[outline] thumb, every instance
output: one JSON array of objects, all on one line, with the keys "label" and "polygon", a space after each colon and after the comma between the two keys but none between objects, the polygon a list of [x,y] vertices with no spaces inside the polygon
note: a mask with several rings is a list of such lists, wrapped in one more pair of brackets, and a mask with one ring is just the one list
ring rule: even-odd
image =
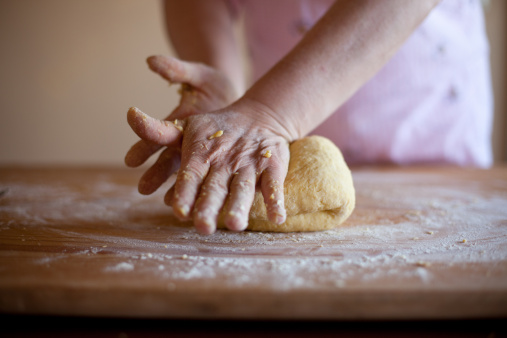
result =
[{"label": "thumb", "polygon": [[150,56],[147,60],[150,69],[172,83],[186,83],[197,88],[201,88],[213,74],[213,69],[203,64],[191,62],[182,61],[176,58],[164,56]]},{"label": "thumb", "polygon": [[178,124],[168,121],[164,121],[153,118],[144,113],[136,107],[132,107],[128,110],[127,117],[128,123],[132,129],[141,139],[155,143],[159,145],[167,145],[179,140],[181,138],[183,129],[182,122],[175,120]]}]

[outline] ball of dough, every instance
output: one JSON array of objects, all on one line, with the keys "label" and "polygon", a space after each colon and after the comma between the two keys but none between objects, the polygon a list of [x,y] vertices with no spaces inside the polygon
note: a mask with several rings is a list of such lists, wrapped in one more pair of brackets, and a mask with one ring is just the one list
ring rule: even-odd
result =
[{"label": "ball of dough", "polygon": [[285,206],[287,213],[286,222],[280,225],[268,221],[266,209],[261,192],[257,191],[250,213],[248,229],[256,231],[288,232],[299,231],[320,231],[333,228],[343,223],[351,214],[355,206],[355,193],[351,173],[339,149],[329,139],[319,136],[311,136],[293,142],[290,146],[290,158],[287,176],[284,185]]}]

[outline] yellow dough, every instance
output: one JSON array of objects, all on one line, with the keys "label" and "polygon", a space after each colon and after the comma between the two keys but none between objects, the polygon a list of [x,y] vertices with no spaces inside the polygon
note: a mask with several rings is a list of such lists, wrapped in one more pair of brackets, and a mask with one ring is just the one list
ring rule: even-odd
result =
[{"label": "yellow dough", "polygon": [[296,141],[290,145],[290,159],[288,171],[284,186],[285,205],[287,212],[287,218],[285,223],[278,225],[267,220],[266,209],[261,192],[257,190],[253,205],[251,209],[248,229],[256,231],[290,232],[295,231],[319,231],[333,228],[344,222],[351,214],[355,206],[355,193],[351,173],[338,148],[328,139],[318,136],[311,136]]}]

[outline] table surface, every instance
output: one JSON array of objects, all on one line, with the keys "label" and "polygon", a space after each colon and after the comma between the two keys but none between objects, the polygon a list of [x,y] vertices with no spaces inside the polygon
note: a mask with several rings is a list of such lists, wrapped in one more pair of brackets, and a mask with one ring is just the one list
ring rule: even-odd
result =
[{"label": "table surface", "polygon": [[140,170],[93,168],[0,168],[0,312],[6,314],[33,314],[147,318],[252,319],[364,319],[369,320],[491,318],[507,317],[507,167],[498,167],[488,170],[436,167],[364,167],[352,169],[357,198],[356,210],[346,223],[337,229],[311,233],[273,233],[220,231],[210,236],[199,235],[188,223],[178,222],[162,201],[164,190],[147,197],[137,193],[136,183],[141,174]]}]

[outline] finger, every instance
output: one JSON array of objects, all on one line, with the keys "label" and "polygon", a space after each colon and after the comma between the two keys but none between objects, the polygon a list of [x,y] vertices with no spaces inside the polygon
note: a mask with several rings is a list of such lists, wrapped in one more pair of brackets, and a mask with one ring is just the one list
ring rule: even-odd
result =
[{"label": "finger", "polygon": [[172,206],[174,201],[175,185],[173,185],[167,192],[164,197],[164,203],[168,206]]},{"label": "finger", "polygon": [[248,220],[249,214],[255,195],[256,175],[253,169],[243,169],[234,174],[230,186],[230,192],[226,206],[224,221],[225,225],[231,230],[236,231],[241,231],[246,229],[248,225]]},{"label": "finger", "polygon": [[178,173],[175,185],[173,201],[173,210],[176,216],[182,220],[189,220],[198,193],[204,179],[208,173],[209,169],[209,164],[205,163],[199,156],[193,156],[186,159],[182,158],[182,162],[181,167]]},{"label": "finger", "polygon": [[125,164],[130,167],[137,167],[144,163],[148,158],[159,150],[162,146],[154,143],[143,140],[141,140],[134,144],[131,148],[127,153],[125,157]]},{"label": "finger", "polygon": [[144,140],[152,142],[161,145],[167,145],[177,141],[181,138],[183,126],[179,126],[180,128],[171,122],[159,120],[151,117],[144,113],[136,107],[131,107],[127,114],[127,119],[130,126],[137,135]]},{"label": "finger", "polygon": [[201,88],[207,81],[213,71],[211,68],[202,64],[182,61],[176,58],[158,55],[160,56],[150,56],[147,60],[150,69],[158,74],[171,83],[186,83],[194,87]]},{"label": "finger", "polygon": [[154,192],[179,168],[180,162],[180,151],[176,148],[171,147],[164,150],[154,164],[144,173],[139,182],[138,189],[141,194],[148,195]]},{"label": "finger", "polygon": [[170,121],[177,129],[182,130],[185,123],[186,123],[185,119],[190,116],[196,114],[196,107],[185,102],[180,102],[179,106],[172,111],[170,115],[169,115],[163,120]]},{"label": "finger", "polygon": [[286,211],[284,205],[284,190],[283,185],[287,171],[280,166],[274,165],[265,169],[261,176],[261,190],[266,207],[268,219],[277,224],[281,224],[285,222],[286,218]]},{"label": "finger", "polygon": [[[141,140],[134,144],[131,148],[127,153],[125,159],[125,164],[130,167],[137,167],[141,165],[150,157],[155,153],[163,147],[158,144],[143,140]],[[163,120],[170,120],[178,129],[182,129],[183,123],[182,119],[186,118],[192,112],[188,112],[184,109],[177,107],[172,113]]]},{"label": "finger", "polygon": [[227,196],[228,190],[229,173],[225,170],[212,167],[201,188],[198,199],[195,204],[193,215],[194,215],[194,225],[199,232],[205,234],[211,234],[216,231],[217,223],[217,218]]}]

